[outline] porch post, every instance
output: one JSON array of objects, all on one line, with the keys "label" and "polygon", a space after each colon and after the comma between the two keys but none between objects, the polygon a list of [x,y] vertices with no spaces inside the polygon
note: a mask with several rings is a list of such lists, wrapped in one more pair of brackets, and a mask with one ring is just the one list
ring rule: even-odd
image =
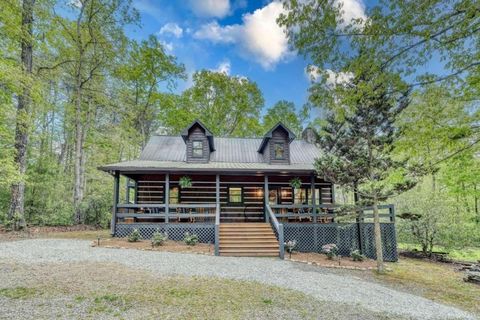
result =
[{"label": "porch post", "polygon": [[265,174],[264,179],[264,206],[265,220],[268,224],[269,220],[269,216],[267,212],[267,207],[269,204],[269,191],[268,180],[268,176],[269,175]]},{"label": "porch post", "polygon": [[119,185],[120,175],[119,171],[115,171],[114,176],[114,188],[113,201],[114,199],[111,225],[111,235],[113,236],[115,233],[116,225],[116,221],[117,207],[119,200]]},{"label": "porch post", "polygon": [[164,191],[165,197],[165,223],[168,223],[169,221],[169,191],[170,187],[169,178],[169,173],[166,173],[165,176],[165,193]]},{"label": "porch post", "polygon": [[216,173],[216,185],[215,183],[216,189],[216,207],[215,230],[215,255],[218,256],[219,254],[219,229],[220,217],[219,219],[220,213],[220,175]]},{"label": "porch post", "polygon": [[316,196],[315,179],[315,175],[313,174],[311,174],[311,198],[312,204],[313,218],[313,222],[316,223],[317,223],[317,206],[316,202],[317,202]]},{"label": "porch post", "polygon": [[126,183],[126,202],[127,204],[130,203],[130,194],[129,190],[130,186],[130,180],[131,179],[127,178]]}]

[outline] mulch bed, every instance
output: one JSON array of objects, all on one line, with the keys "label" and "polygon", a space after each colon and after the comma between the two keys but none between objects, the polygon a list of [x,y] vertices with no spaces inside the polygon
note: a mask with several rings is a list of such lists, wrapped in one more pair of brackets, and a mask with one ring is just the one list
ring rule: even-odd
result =
[{"label": "mulch bed", "polygon": [[186,253],[193,253],[209,255],[214,255],[214,246],[202,243],[198,243],[194,246],[189,246],[182,242],[178,241],[168,240],[161,246],[156,247],[152,247],[151,242],[146,240],[142,240],[137,242],[128,242],[126,238],[112,238],[108,239],[100,239],[100,245],[98,245],[98,241],[93,241],[92,244],[93,247],[98,247],[122,249],[133,249],[149,251],[177,252]]},{"label": "mulch bed", "polygon": [[296,262],[300,262],[313,265],[317,265],[322,267],[333,268],[337,268],[359,270],[372,270],[376,268],[376,261],[369,259],[362,261],[353,261],[350,257],[346,257],[336,258],[333,260],[329,260],[325,254],[314,253],[310,253],[294,252],[290,258],[289,254],[285,252],[285,259],[290,260]]}]

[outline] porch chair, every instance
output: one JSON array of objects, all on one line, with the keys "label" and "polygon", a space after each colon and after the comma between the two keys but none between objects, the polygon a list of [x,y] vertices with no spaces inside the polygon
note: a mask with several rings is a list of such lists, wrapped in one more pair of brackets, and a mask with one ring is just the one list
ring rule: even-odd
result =
[{"label": "porch chair", "polygon": [[[178,215],[179,214],[183,216],[179,217],[178,218],[178,222],[183,222],[183,220],[184,216],[182,215],[187,215],[189,212],[187,208],[179,207],[176,209]],[[188,223],[188,219],[187,217],[187,221]]]}]

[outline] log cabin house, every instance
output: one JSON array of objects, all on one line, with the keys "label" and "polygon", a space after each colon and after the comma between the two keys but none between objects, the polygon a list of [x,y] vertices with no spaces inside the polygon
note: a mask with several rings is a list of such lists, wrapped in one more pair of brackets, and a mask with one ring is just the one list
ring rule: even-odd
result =
[{"label": "log cabin house", "polygon": [[[260,138],[236,138],[216,137],[198,120],[192,123],[178,136],[154,135],[143,150],[138,160],[128,161],[106,165],[100,169],[114,175],[114,200],[111,230],[112,236],[125,237],[137,228],[144,238],[150,238],[155,231],[165,232],[172,240],[182,240],[186,232],[197,234],[200,241],[214,245],[215,255],[256,256],[278,256],[283,258],[285,242],[293,240],[297,241],[297,250],[319,252],[323,244],[336,243],[342,255],[349,255],[352,250],[359,249],[368,256],[374,257],[373,224],[369,221],[368,208],[358,217],[352,221],[337,221],[334,186],[315,174],[314,161],[323,151],[315,144],[316,134],[310,127],[304,131],[300,140],[280,122]],[[382,227],[385,259],[391,261],[397,260],[393,206],[382,206]],[[120,176],[126,177],[124,203],[120,203]]]}]

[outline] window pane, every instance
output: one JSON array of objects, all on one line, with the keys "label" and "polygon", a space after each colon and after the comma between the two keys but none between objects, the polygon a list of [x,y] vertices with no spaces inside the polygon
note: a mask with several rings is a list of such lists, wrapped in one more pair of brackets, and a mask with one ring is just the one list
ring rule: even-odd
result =
[{"label": "window pane", "polygon": [[241,203],[242,201],[242,188],[238,187],[230,187],[229,190],[229,202],[232,203]]},{"label": "window pane", "polygon": [[284,144],[282,143],[275,143],[274,148],[275,159],[284,159]]},{"label": "window pane", "polygon": [[170,187],[169,199],[169,203],[172,204],[178,204],[179,202],[179,188],[177,187],[172,187],[171,189]]},{"label": "window pane", "polygon": [[203,141],[193,141],[193,146],[192,144],[193,149],[192,152],[194,157],[202,157],[203,155]]}]

